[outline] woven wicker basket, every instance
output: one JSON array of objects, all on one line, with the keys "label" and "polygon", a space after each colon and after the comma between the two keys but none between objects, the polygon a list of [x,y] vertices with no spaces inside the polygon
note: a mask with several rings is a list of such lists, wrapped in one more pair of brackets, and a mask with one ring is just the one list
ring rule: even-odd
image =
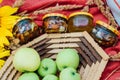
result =
[{"label": "woven wicker basket", "polygon": [[[95,43],[91,36],[86,32],[80,32],[76,33],[72,33],[54,34],[44,34],[41,36],[26,44],[20,47],[29,47],[33,48],[38,51],[39,54],[42,59],[47,57],[55,59],[56,58],[56,54],[64,48],[75,48],[78,52],[81,60],[80,63],[78,70],[78,72],[81,76],[82,80],[99,80],[104,69],[109,59],[109,57],[104,51],[101,47],[99,47],[97,43]],[[21,73],[14,69],[12,62],[13,57],[15,53],[15,51],[13,51],[11,55],[7,60],[5,64],[1,70],[0,71],[0,80],[17,80],[18,78],[22,73]]]}]

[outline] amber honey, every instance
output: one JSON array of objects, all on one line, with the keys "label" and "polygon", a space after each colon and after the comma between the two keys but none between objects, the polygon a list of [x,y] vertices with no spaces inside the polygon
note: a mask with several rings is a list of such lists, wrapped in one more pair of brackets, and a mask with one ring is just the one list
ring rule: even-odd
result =
[{"label": "amber honey", "polygon": [[94,26],[93,23],[93,18],[92,14],[85,12],[77,12],[70,14],[70,15],[68,19],[68,32],[77,32],[86,31],[90,33],[92,30]]},{"label": "amber honey", "polygon": [[44,31],[47,33],[62,33],[67,31],[67,17],[65,15],[58,13],[52,13],[48,14],[47,13],[44,17],[43,15],[43,23]]},{"label": "amber honey", "polygon": [[106,23],[101,21],[98,21],[97,20],[96,25],[93,29],[91,34],[94,39],[98,44],[102,46],[107,47],[115,45],[116,42],[117,44],[117,38],[120,34],[118,30],[114,28],[112,27],[114,26],[111,26]]},{"label": "amber honey", "polygon": [[31,18],[27,17],[22,17],[22,18],[18,20],[15,24],[13,28],[13,32],[12,32],[15,38],[18,38],[20,40],[20,44],[22,44],[26,43],[30,41],[41,34],[42,34],[42,29],[39,29],[41,28],[36,25],[38,24],[35,24],[35,23]]}]

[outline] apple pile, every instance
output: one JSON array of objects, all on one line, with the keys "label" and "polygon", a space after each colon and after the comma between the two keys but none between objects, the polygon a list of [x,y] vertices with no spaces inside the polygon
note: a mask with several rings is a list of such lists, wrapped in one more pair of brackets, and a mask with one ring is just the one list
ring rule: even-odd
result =
[{"label": "apple pile", "polygon": [[56,58],[56,60],[54,60],[50,58],[44,58],[42,61],[39,56],[39,55],[36,50],[35,50],[31,48],[19,48],[16,52],[15,56],[14,54],[13,64],[15,68],[16,69],[21,72],[23,72],[23,73],[19,78],[18,80],[81,80],[80,76],[81,75],[77,73],[77,69],[79,64],[80,58],[79,60],[79,56],[76,50],[74,49],[64,49],[60,52],[58,54]]}]

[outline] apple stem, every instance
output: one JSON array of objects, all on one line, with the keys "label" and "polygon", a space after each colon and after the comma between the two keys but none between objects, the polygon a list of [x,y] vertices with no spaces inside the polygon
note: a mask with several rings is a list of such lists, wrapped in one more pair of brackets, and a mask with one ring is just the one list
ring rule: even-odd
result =
[{"label": "apple stem", "polygon": [[48,70],[48,67],[44,66],[42,67],[46,70]]},{"label": "apple stem", "polygon": [[63,67],[64,69],[68,67],[66,66]]},{"label": "apple stem", "polygon": [[75,75],[74,71],[73,73],[72,71],[72,75]]}]

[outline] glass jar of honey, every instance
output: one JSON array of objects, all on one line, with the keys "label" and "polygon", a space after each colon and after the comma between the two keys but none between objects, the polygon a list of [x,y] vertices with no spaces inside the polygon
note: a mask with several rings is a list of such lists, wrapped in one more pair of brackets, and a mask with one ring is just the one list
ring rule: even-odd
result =
[{"label": "glass jar of honey", "polygon": [[119,31],[106,23],[101,21],[96,21],[96,25],[93,29],[91,35],[98,44],[104,47],[106,47],[113,46],[117,41],[117,37],[120,36],[120,35]]},{"label": "glass jar of honey", "polygon": [[44,17],[43,15],[43,23],[44,31],[47,33],[62,33],[67,31],[67,17],[65,15],[57,13],[52,13],[48,14],[47,13]]},{"label": "glass jar of honey", "polygon": [[93,23],[93,17],[90,13],[84,12],[77,12],[70,14],[70,15],[68,19],[68,32],[79,32],[84,31],[91,32],[91,30],[92,30],[94,26]]},{"label": "glass jar of honey", "polygon": [[33,39],[41,34],[42,34],[42,29],[39,29],[41,28],[36,25],[38,24],[35,24],[33,20],[31,18],[27,17],[23,17],[18,20],[17,21],[14,26],[12,32],[15,38],[18,38],[20,40],[20,44],[24,44]]}]

